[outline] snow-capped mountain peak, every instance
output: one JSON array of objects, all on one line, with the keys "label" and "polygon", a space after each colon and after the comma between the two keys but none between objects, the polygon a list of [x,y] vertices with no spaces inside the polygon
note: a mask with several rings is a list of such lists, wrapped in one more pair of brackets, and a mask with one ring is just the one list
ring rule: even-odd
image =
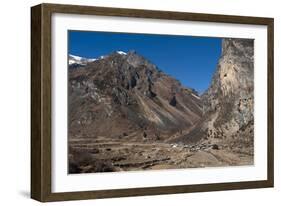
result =
[{"label": "snow-capped mountain peak", "polygon": [[78,65],[85,65],[90,62],[92,62],[96,60],[95,58],[86,58],[70,54],[69,55],[69,65],[77,64]]},{"label": "snow-capped mountain peak", "polygon": [[82,57],[70,54],[69,57],[78,61],[82,61],[80,60],[84,58]]},{"label": "snow-capped mountain peak", "polygon": [[[87,58],[71,54],[69,54],[68,63],[70,67],[71,65],[71,68],[75,68],[82,67],[91,62],[92,62],[99,60],[104,59],[109,56],[107,55],[103,55],[97,58]],[[127,53],[123,51],[119,51],[121,50],[115,52],[121,55],[127,55]]]}]

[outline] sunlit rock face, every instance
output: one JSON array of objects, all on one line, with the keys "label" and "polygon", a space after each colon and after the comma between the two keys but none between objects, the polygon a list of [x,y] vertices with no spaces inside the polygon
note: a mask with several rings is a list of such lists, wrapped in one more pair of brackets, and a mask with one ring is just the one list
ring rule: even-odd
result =
[{"label": "sunlit rock face", "polygon": [[[208,122],[208,130],[212,129],[212,128],[220,133],[224,136],[234,135],[238,131],[244,127],[252,127],[254,119],[254,46],[253,48],[254,41],[246,39],[224,39],[222,43],[222,55],[220,59],[210,87],[203,96],[203,103],[204,113],[207,118],[213,120]],[[208,131],[209,137],[215,137],[216,133]]]},{"label": "sunlit rock face", "polygon": [[203,105],[203,116],[200,122],[194,130],[186,137],[186,141],[198,141],[204,139],[227,139],[244,138],[248,141],[253,141],[254,108],[254,40],[246,39],[222,39],[222,53],[218,63],[217,68],[214,74],[210,85],[206,92],[201,97]]}]

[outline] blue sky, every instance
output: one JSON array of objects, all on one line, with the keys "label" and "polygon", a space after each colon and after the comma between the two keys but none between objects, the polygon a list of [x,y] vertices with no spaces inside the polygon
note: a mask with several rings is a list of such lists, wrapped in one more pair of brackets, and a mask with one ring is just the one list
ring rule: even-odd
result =
[{"label": "blue sky", "polygon": [[143,34],[114,33],[106,32],[69,31],[68,36],[68,49],[70,54],[90,58],[94,58],[111,53],[118,50],[126,52],[133,50],[146,58],[156,65],[164,72],[177,79],[185,86],[193,88],[200,93],[207,89],[209,85],[217,64],[221,51],[221,38],[198,37],[186,36],[165,35]]}]

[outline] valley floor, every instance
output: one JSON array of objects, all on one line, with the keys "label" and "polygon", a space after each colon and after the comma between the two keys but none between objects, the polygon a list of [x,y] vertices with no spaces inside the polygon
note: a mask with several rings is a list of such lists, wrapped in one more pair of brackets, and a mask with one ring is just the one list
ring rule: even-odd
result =
[{"label": "valley floor", "polygon": [[97,137],[99,138],[71,139],[69,142],[69,173],[80,173],[103,172],[126,171],[132,171],[156,169],[174,169],[187,168],[210,167],[228,166],[251,165],[253,164],[253,151],[246,150],[242,148],[231,149],[220,143],[212,144],[206,142],[195,145],[188,145],[150,141],[137,142],[129,141],[126,139],[110,140],[103,137]]}]

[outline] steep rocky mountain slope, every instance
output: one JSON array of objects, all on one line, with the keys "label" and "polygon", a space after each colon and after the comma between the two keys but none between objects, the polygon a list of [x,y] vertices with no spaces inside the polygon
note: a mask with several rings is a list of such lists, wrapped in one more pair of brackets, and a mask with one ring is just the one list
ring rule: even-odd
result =
[{"label": "steep rocky mountain slope", "polygon": [[210,85],[206,92],[199,97],[193,89],[183,87],[177,80],[162,72],[153,64],[135,52],[126,53],[119,51],[97,59],[89,60],[76,56],[69,65],[68,105],[69,167],[69,173],[105,172],[156,169],[171,169],[199,167],[250,165],[254,163],[254,67],[254,41],[247,39],[222,39],[222,53]]},{"label": "steep rocky mountain slope", "polygon": [[203,105],[203,117],[190,133],[183,138],[183,142],[196,142],[204,140],[215,140],[221,142],[227,142],[232,141],[237,143],[241,146],[253,146],[254,102],[254,41],[250,39],[223,39],[222,44],[222,54],[220,58],[209,88],[201,97]]},{"label": "steep rocky mountain slope", "polygon": [[119,51],[88,62],[85,58],[75,58],[81,61],[79,63],[72,61],[71,67],[75,63],[76,69],[69,69],[69,138],[76,138],[80,136],[87,137],[91,137],[104,136],[110,138],[119,138],[130,135],[132,139],[160,139],[165,140],[173,135],[179,135],[188,132],[190,128],[196,124],[202,115],[202,106],[200,98],[192,89],[183,86],[176,80],[161,71],[153,64],[140,55],[133,51],[126,53]]}]

